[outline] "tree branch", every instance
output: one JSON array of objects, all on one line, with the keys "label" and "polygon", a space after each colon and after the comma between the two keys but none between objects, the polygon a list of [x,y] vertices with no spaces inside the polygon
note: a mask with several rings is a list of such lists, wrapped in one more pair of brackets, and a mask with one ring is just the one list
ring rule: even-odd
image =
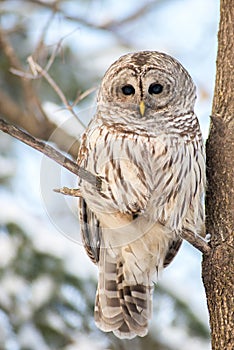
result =
[{"label": "tree branch", "polygon": [[65,187],[61,188],[52,190],[57,193],[74,197],[82,197],[82,196],[81,192],[79,188],[74,188],[76,189],[72,188]]},{"label": "tree branch", "polygon": [[[42,107],[40,102],[33,89],[32,82],[27,79],[27,74],[31,76],[28,72],[23,72],[23,67],[7,37],[6,33],[0,26],[0,48],[7,59],[12,70],[15,70],[22,73],[21,76],[20,82],[22,86],[22,95],[21,97],[22,103],[17,103],[15,96],[13,98],[3,90],[0,89],[0,112],[11,124],[15,124],[24,129],[35,137],[45,140],[50,139],[57,144],[60,149],[65,151],[72,155],[74,159],[77,157],[79,146],[79,141],[62,129],[48,118]],[[51,57],[45,69],[49,69],[53,61],[59,47],[60,43],[59,44]],[[56,130],[56,134],[52,133]]]},{"label": "tree branch", "polygon": [[[100,191],[101,189],[102,181],[100,177],[96,176],[78,165],[58,151],[49,145],[42,141],[35,138],[29,134],[21,130],[17,127],[10,124],[6,122],[0,118],[0,130],[16,138],[31,147],[37,150],[56,162],[74,174],[93,185]],[[205,239],[198,235],[195,236],[193,232],[187,230],[182,232],[182,238],[186,240],[196,248],[204,254],[208,254],[211,248],[210,248]],[[60,193],[75,196],[81,196],[79,189],[70,189],[65,188],[55,191]]]},{"label": "tree branch", "polygon": [[[46,118],[46,116],[39,100],[30,81],[24,80],[26,79],[21,79],[20,82],[22,87],[22,91],[26,110],[32,112],[36,119],[41,120],[47,119]],[[21,63],[17,56],[15,51],[8,38],[5,31],[0,27],[0,46],[2,50],[10,65],[16,69],[21,70],[23,70],[22,67]]]},{"label": "tree branch", "polygon": [[112,28],[120,27],[133,21],[134,21],[143,16],[151,10],[156,4],[160,4],[163,0],[152,0],[144,3],[140,8],[136,9],[133,13],[126,17],[120,20],[109,20],[105,23],[100,24],[89,21],[84,17],[82,17],[75,15],[68,14],[59,6],[59,2],[56,1],[52,2],[46,2],[39,0],[27,0],[27,1],[40,6],[45,7],[49,9],[55,13],[61,13],[65,19],[76,22],[91,28],[104,30],[111,31],[114,29]]},{"label": "tree branch", "polygon": [[85,125],[77,116],[73,109],[73,106],[69,103],[64,94],[57,84],[48,73],[48,72],[41,67],[38,63],[33,60],[32,56],[29,56],[28,58],[28,62],[33,72],[34,70],[36,77],[38,74],[38,73],[42,75],[47,81],[56,93],[58,95],[65,106],[79,122],[85,130]]},{"label": "tree branch", "polygon": [[[40,139],[48,140],[49,139],[54,142],[55,142],[58,147],[73,156],[74,160],[77,156],[79,147],[79,141],[72,136],[67,133],[55,124],[48,119],[44,119],[43,121],[36,119],[34,115],[27,111],[22,110],[19,104],[16,103],[10,96],[0,89],[0,113],[5,116],[8,121],[12,124],[16,124],[22,128],[26,130],[31,134]],[[51,134],[56,130],[56,136]]]},{"label": "tree branch", "polygon": [[40,140],[35,138],[29,134],[21,130],[15,126],[9,124],[2,119],[0,119],[0,130],[16,138],[31,147],[37,150],[53,160],[71,172],[93,185],[99,190],[101,189],[101,178],[98,177],[81,167],[49,145]]},{"label": "tree branch", "polygon": [[202,236],[196,235],[194,235],[194,233],[188,230],[184,230],[182,233],[182,238],[184,239],[192,245],[197,249],[201,251],[204,254],[208,254],[211,250],[210,246],[209,245],[206,240]]},{"label": "tree branch", "polygon": [[71,14],[66,12],[61,5],[59,1],[47,2],[40,0],[27,0],[28,2],[50,10],[54,13],[58,13],[63,16],[63,18],[69,21],[73,22],[78,23],[86,27],[96,30],[103,30],[112,33],[121,45],[128,47],[131,45],[129,38],[124,37],[121,33],[120,29],[132,22],[133,22],[150,12],[151,9],[160,4],[166,0],[149,0],[144,3],[132,13],[126,17],[120,20],[111,19],[103,22],[104,23],[98,23],[94,21],[87,20],[87,19],[84,15],[83,17],[76,14]]}]

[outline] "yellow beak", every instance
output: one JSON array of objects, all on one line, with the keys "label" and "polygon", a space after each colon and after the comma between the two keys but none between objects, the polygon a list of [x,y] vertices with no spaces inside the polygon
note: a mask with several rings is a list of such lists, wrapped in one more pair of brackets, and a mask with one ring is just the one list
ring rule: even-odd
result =
[{"label": "yellow beak", "polygon": [[139,108],[141,116],[143,117],[145,112],[145,105],[144,101],[141,101],[139,105]]}]

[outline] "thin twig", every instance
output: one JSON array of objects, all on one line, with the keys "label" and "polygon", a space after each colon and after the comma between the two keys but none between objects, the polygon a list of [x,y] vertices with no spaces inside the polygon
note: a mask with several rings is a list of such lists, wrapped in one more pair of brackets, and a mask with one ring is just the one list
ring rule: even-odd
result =
[{"label": "thin twig", "polygon": [[55,13],[53,11],[49,16],[43,28],[42,29],[41,34],[34,50],[34,51],[33,55],[36,59],[42,50],[44,46],[45,37],[46,37],[48,31],[50,26],[51,26],[53,22],[53,18],[55,15]]},{"label": "thin twig", "polygon": [[140,18],[141,18],[151,10],[156,4],[161,2],[161,0],[152,0],[150,1],[149,1],[144,4],[134,12],[128,16],[120,20],[112,20],[102,24],[98,27],[101,29],[111,30],[115,27],[119,27],[120,28],[126,24],[131,23],[129,22],[135,21]]},{"label": "thin twig", "polygon": [[67,101],[65,96],[62,91],[51,77],[46,70],[43,69],[39,64],[34,61],[32,56],[29,56],[27,59],[28,62],[32,72],[33,72],[33,75],[37,77],[39,72],[40,74],[40,75],[44,77],[54,90],[57,94],[65,106],[67,105]]},{"label": "thin twig", "polygon": [[67,14],[60,6],[59,8],[59,3],[55,1],[53,3],[49,2],[45,2],[40,0],[28,0],[29,2],[51,9],[52,11],[61,13],[65,19],[83,24],[84,25],[95,29],[99,29],[110,30],[114,27],[121,27],[121,26],[129,23],[136,20],[144,15],[151,10],[151,8],[155,6],[158,2],[159,4],[163,1],[161,0],[152,0],[148,1],[145,3],[139,8],[134,12],[128,16],[120,20],[111,20],[105,23],[101,24],[94,23],[87,20],[86,18],[71,14]]},{"label": "thin twig", "polygon": [[49,9],[55,13],[60,13],[63,17],[65,19],[69,21],[78,23],[95,30],[103,30],[111,32],[114,35],[121,45],[128,47],[131,43],[129,39],[120,34],[120,30],[123,26],[135,21],[150,12],[151,9],[158,4],[159,5],[166,0],[149,0],[145,2],[142,6],[137,9],[131,14],[123,19],[119,20],[112,19],[99,24],[92,21],[87,20],[85,16],[82,17],[76,14],[69,14],[60,6],[60,2],[56,1],[52,2],[45,2],[41,0],[27,0],[27,1],[45,8],[45,7]]},{"label": "thin twig", "polygon": [[2,119],[0,119],[0,130],[16,138],[31,147],[37,150],[53,160],[71,172],[93,185],[99,190],[101,189],[101,178],[98,177],[81,167],[49,145],[40,140],[35,138],[31,135],[21,130],[17,127],[10,124],[6,122]]},{"label": "thin twig", "polygon": [[97,87],[93,87],[85,91],[81,94],[78,94],[75,100],[72,104],[73,107],[77,105],[80,101],[84,99],[93,92],[97,89]]},{"label": "thin twig", "polygon": [[74,197],[82,197],[82,196],[81,192],[79,188],[72,189],[67,187],[62,187],[64,188],[54,189],[53,190],[54,192]]},{"label": "thin twig", "polygon": [[41,67],[38,63],[33,60],[32,56],[29,56],[28,58],[28,62],[32,71],[34,72],[35,70],[44,77],[57,94],[58,95],[65,106],[73,115],[76,119],[78,119],[80,124],[82,125],[84,129],[86,128],[85,124],[78,118],[72,107],[67,100],[64,94],[57,84],[48,73],[48,72]]},{"label": "thin twig", "polygon": [[3,53],[4,51],[5,56],[10,64],[12,66],[19,70],[22,68],[21,63],[17,56],[13,47],[10,43],[6,34],[4,30],[0,27],[0,47],[2,51]]},{"label": "thin twig", "polygon": [[192,245],[199,250],[204,254],[208,254],[209,253],[211,249],[209,245],[206,240],[202,237],[198,235],[196,235],[192,232],[188,230],[184,230],[182,233],[182,238],[189,242]]},{"label": "thin twig", "polygon": [[[43,121],[47,119],[47,117],[43,109],[36,93],[31,82],[21,78],[20,82],[22,86],[22,96],[24,100],[23,105],[25,106],[25,110],[30,111],[33,116],[35,120],[39,120]],[[5,31],[0,27],[0,47],[2,50],[9,63],[13,68],[17,70],[22,71],[22,65],[15,51],[15,50],[7,36]]]},{"label": "thin twig", "polygon": [[76,28],[70,32],[59,39],[59,40],[55,45],[55,49],[53,50],[51,55],[49,59],[47,64],[44,69],[47,73],[54,62],[55,59],[60,49],[61,51],[63,41],[65,41],[65,39],[69,37],[79,29],[80,28]]},{"label": "thin twig", "polygon": [[58,42],[53,50],[51,55],[45,68],[43,69],[48,72],[54,62],[55,58],[56,58],[57,54],[61,48],[62,46],[62,42],[64,39],[65,38],[61,38]]}]

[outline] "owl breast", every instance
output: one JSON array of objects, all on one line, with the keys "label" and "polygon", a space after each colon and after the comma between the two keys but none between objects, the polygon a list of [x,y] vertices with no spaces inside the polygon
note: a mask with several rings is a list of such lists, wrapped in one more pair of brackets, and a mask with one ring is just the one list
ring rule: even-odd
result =
[{"label": "owl breast", "polygon": [[86,183],[82,183],[84,194],[89,206],[96,212],[98,210],[117,210],[123,213],[135,213],[144,210],[146,206],[152,190],[152,182],[146,174],[150,173],[151,163],[145,161],[145,157],[149,156],[151,146],[146,141],[144,137],[136,137],[139,135],[129,134],[124,134],[114,133],[106,127],[103,126],[90,131],[86,144],[89,153],[89,157],[84,159],[86,169],[102,177],[103,181],[101,192],[97,194],[91,186]]},{"label": "owl breast", "polygon": [[[89,184],[82,181],[81,186],[82,193],[90,209],[98,216],[98,213],[112,214],[116,213],[128,215],[138,215],[147,216],[149,220],[154,222],[158,221],[174,230],[181,228],[185,216],[192,204],[193,199],[197,196],[197,207],[200,200],[197,189],[202,180],[201,175],[204,159],[202,153],[196,149],[199,144],[195,141],[189,143],[179,137],[173,139],[164,134],[155,137],[133,133],[118,132],[103,125],[96,128],[91,127],[89,133],[83,142],[81,149],[83,153],[83,160],[80,165],[85,167],[89,171],[102,177],[104,181],[100,193]],[[87,148],[90,156],[84,156]]]}]

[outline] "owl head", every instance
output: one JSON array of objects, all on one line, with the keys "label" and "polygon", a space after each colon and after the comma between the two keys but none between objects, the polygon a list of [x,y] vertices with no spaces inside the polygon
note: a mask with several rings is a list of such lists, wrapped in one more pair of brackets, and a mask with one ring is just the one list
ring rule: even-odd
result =
[{"label": "owl head", "polygon": [[186,70],[177,60],[166,54],[154,51],[144,51],[140,52],[126,54],[113,63],[104,75],[98,95],[98,108],[104,116],[112,118],[116,117],[126,119],[126,115],[132,121],[141,119],[146,122],[161,116],[171,115],[175,116],[193,112],[196,95],[195,86],[189,74]]}]

